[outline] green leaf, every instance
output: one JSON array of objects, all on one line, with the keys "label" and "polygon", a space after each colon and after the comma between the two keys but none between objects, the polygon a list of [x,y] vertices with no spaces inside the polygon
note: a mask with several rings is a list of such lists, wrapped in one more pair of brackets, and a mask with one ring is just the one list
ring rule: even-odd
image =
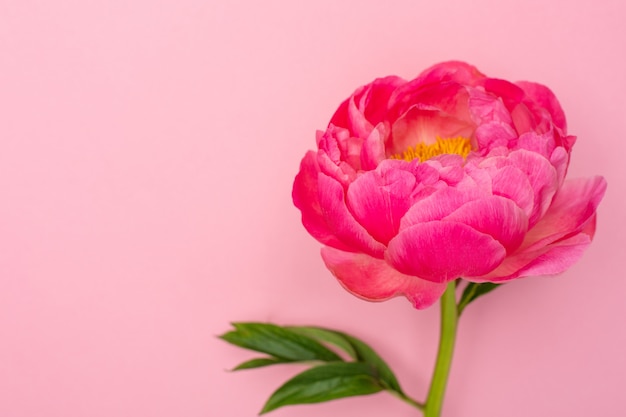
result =
[{"label": "green leaf", "polygon": [[271,365],[288,363],[292,361],[288,361],[276,358],[255,358],[242,363],[234,368],[233,367],[233,371],[249,369],[257,368]]},{"label": "green leaf", "polygon": [[331,344],[343,350],[354,360],[358,361],[359,357],[353,346],[347,338],[345,334],[332,330],[318,327],[306,326],[289,326],[288,329],[295,332],[312,338],[324,342]]},{"label": "green leaf", "polygon": [[385,388],[399,393],[404,394],[395,375],[385,361],[366,343],[352,336],[338,331],[317,327],[291,327],[293,330],[318,339],[325,342],[330,343],[344,350],[353,358],[357,361],[366,363],[374,367],[377,372],[378,377]]},{"label": "green leaf", "polygon": [[267,323],[232,323],[235,330],[226,333],[220,337],[224,340],[237,346],[248,349],[268,354],[278,359],[285,361],[309,361],[316,360],[328,362],[331,361],[342,361],[341,357],[331,350],[312,338],[299,334],[279,326]]},{"label": "green leaf", "polygon": [[319,365],[297,375],[288,381],[274,392],[262,409],[261,414],[268,412],[287,405],[318,403],[352,396],[367,395],[379,392],[383,389],[377,382],[375,375],[377,371],[367,364],[351,362],[339,362]]},{"label": "green leaf", "polygon": [[498,287],[503,284],[495,284],[490,282],[482,283],[474,283],[470,282],[466,287],[463,292],[457,308],[458,315],[460,316],[462,312],[468,304],[472,302],[478,298],[492,291]]}]

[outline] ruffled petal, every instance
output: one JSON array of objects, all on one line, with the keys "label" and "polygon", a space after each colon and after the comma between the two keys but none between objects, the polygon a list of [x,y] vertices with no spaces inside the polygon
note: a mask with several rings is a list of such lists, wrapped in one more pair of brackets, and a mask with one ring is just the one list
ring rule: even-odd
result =
[{"label": "ruffled petal", "polygon": [[340,183],[321,172],[318,176],[318,195],[321,211],[329,230],[352,251],[360,251],[376,257],[382,258],[385,248],[382,244],[374,239],[362,225],[358,223],[348,209],[344,199],[344,190]]},{"label": "ruffled petal", "polygon": [[385,146],[385,142],[389,134],[389,129],[387,124],[379,123],[371,132],[364,141],[361,151],[360,160],[360,164],[363,170],[374,170],[380,163],[386,159]]},{"label": "ruffled petal", "polygon": [[345,252],[327,247],[321,249],[322,257],[327,267],[345,288],[354,295],[369,301],[383,301],[403,294],[417,309],[427,308],[439,299],[447,285],[435,283],[401,273],[391,267],[383,260],[374,258],[368,255]]},{"label": "ruffled petal", "polygon": [[413,204],[401,221],[401,230],[417,224],[443,219],[465,204],[482,196],[478,189],[474,188],[461,189],[453,187],[446,187],[436,191]]},{"label": "ruffled petal", "polygon": [[455,115],[451,115],[438,109],[420,105],[416,105],[412,107],[395,122],[392,127],[391,140],[393,142],[387,144],[387,155],[401,154],[409,147],[413,147],[419,143],[423,143],[428,145],[436,142],[437,138],[454,138],[460,136],[467,138],[471,136],[476,126],[469,120],[460,118]]},{"label": "ruffled petal", "polygon": [[522,81],[516,83],[525,93],[530,98],[542,107],[548,110],[552,118],[553,123],[565,134],[567,129],[565,115],[554,93],[547,87],[543,85],[531,82]]},{"label": "ruffled petal", "polygon": [[522,172],[519,168],[512,166],[505,166],[493,173],[492,182],[492,189],[494,194],[513,200],[526,213],[527,218],[532,215],[534,207],[534,191],[528,179],[527,175]]},{"label": "ruffled petal", "polygon": [[525,213],[511,200],[496,195],[469,202],[448,216],[443,219],[446,221],[452,221],[465,224],[477,230],[494,238],[507,249],[507,253],[511,253],[517,249],[521,244],[527,231],[528,219]]},{"label": "ruffled petal", "polygon": [[407,171],[398,169],[372,171],[365,173],[356,179],[349,187],[346,195],[348,207],[358,222],[378,241],[385,244],[396,234],[399,228],[401,219],[409,208],[411,203],[410,197],[416,185],[416,180],[414,175]]},{"label": "ruffled petal", "polygon": [[598,206],[603,197],[606,190],[606,182],[604,178],[597,176],[592,178],[576,179],[566,181],[555,197],[553,202],[546,214],[527,234],[523,247],[530,249],[539,248],[580,231],[595,213]]},{"label": "ruffled petal", "polygon": [[461,276],[465,277],[478,276],[486,274],[498,266],[506,256],[506,250],[500,243],[490,236],[482,233],[465,224],[443,221],[432,221],[432,222],[417,224],[400,232],[396,237],[389,242],[386,258],[389,263],[401,272],[408,275],[414,275],[433,282],[444,283],[455,279]]},{"label": "ruffled petal", "polygon": [[534,208],[532,213],[529,217],[529,227],[532,227],[545,213],[552,202],[552,200],[558,188],[558,178],[556,170],[549,160],[538,154],[527,150],[519,149],[511,153],[507,159],[508,163],[520,169],[528,178],[528,180],[534,192]]},{"label": "ruffled petal", "polygon": [[[498,268],[482,277],[471,277],[467,279],[476,282],[503,282],[518,278],[530,276],[553,275],[561,273],[565,271],[581,258],[585,250],[591,242],[593,233],[589,234],[584,231],[576,235],[547,246],[532,250],[523,251],[507,258]],[[595,229],[595,216],[589,221]]]},{"label": "ruffled petal", "polygon": [[366,137],[374,126],[383,121],[386,115],[387,103],[391,94],[400,86],[407,82],[401,78],[393,76],[376,79],[371,83],[358,89],[346,100],[341,104],[331,119],[330,123],[334,125],[343,127],[350,130],[355,136]]},{"label": "ruffled petal", "polygon": [[330,230],[323,216],[318,197],[318,178],[319,168],[316,161],[316,153],[310,150],[303,159],[300,166],[300,170],[296,177],[293,185],[292,196],[294,204],[301,212],[302,218],[302,222],[307,231],[316,239],[322,243],[339,249],[348,250],[349,247],[340,241]]}]

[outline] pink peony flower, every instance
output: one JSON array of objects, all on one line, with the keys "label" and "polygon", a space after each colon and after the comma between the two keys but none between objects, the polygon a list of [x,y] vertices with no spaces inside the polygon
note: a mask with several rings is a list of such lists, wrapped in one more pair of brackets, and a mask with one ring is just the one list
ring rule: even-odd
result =
[{"label": "pink peony flower", "polygon": [[338,108],[325,132],[317,132],[318,151],[309,151],[303,159],[293,187],[293,202],[301,211],[303,224],[310,234],[323,244],[322,256],[326,265],[348,291],[366,300],[379,301],[403,294],[416,308],[427,308],[440,297],[449,281],[460,277],[473,282],[502,282],[526,276],[556,274],[564,271],[578,259],[591,241],[595,230],[596,209],[605,192],[606,182],[602,177],[564,181],[575,137],[567,134],[565,116],[555,96],[546,86],[528,82],[514,83],[487,77],[472,66],[461,62],[446,62],[432,67],[410,82],[394,76],[376,80],[360,88]]}]

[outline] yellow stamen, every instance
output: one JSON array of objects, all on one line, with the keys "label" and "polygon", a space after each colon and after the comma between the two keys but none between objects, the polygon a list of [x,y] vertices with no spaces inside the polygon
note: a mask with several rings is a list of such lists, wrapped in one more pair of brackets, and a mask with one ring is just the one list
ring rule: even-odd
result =
[{"label": "yellow stamen", "polygon": [[443,139],[439,137],[436,138],[436,142],[432,144],[419,143],[413,147],[409,147],[401,154],[397,154],[391,155],[390,159],[396,159],[410,161],[417,158],[422,162],[439,155],[446,154],[456,154],[460,155],[465,159],[471,150],[471,146],[470,139],[459,136],[455,138],[447,138]]}]

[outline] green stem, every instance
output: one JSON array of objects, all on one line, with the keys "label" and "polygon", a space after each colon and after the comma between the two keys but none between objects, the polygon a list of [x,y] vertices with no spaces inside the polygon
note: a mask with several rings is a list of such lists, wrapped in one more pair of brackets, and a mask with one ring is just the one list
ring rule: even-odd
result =
[{"label": "green stem", "polygon": [[453,281],[448,284],[447,288],[440,301],[441,305],[441,325],[439,346],[435,368],[424,410],[424,417],[440,417],[445,391],[452,359],[456,334],[458,316],[455,291],[456,283]]}]

